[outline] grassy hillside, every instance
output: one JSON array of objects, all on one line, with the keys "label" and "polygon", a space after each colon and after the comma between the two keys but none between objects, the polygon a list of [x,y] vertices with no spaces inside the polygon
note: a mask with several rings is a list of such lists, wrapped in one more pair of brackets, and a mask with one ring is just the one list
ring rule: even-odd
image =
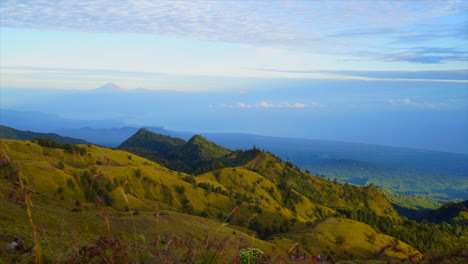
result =
[{"label": "grassy hillside", "polygon": [[185,144],[179,148],[170,153],[168,156],[169,160],[174,160],[182,162],[188,166],[193,169],[202,167],[207,165],[214,160],[229,154],[231,151],[220,146],[214,143],[207,140],[201,136],[195,135]]},{"label": "grassy hillside", "polygon": [[142,128],[122,143],[119,148],[123,149],[136,148],[143,148],[152,151],[155,155],[160,156],[166,156],[170,152],[181,146],[187,142],[181,139],[159,134],[153,133],[146,129]]},{"label": "grassy hillside", "polygon": [[[313,255],[330,256],[330,255],[345,259],[354,258],[365,258],[374,254],[378,255],[381,249],[382,253],[379,257],[384,258],[384,256],[395,257],[402,259],[408,258],[408,256],[412,256],[415,260],[421,258],[422,254],[406,244],[391,237],[377,233],[372,227],[362,223],[348,219],[338,218],[326,218],[314,224],[312,227],[285,235],[286,238],[302,242],[302,247]],[[383,252],[385,247],[390,246]]]},{"label": "grassy hillside", "polygon": [[282,195],[283,201],[294,210],[294,200],[305,200],[301,197],[305,197],[309,200],[336,210],[348,210],[369,209],[378,215],[396,218],[399,216],[380,190],[372,186],[368,187],[358,187],[329,181],[309,174],[300,170],[290,162],[285,162],[270,153],[264,152],[257,149],[246,151],[237,151],[225,159],[225,164],[243,164],[242,167],[262,175],[274,183]]},{"label": "grassy hillside", "polygon": [[198,174],[211,168],[211,162],[230,153],[231,151],[205,139],[201,136],[195,135],[187,142],[181,139],[154,133],[145,129],[141,129],[120,145],[119,149],[125,150],[165,165],[165,166],[174,170],[190,173],[197,171]]},{"label": "grassy hillside", "polygon": [[[321,252],[338,257],[374,258],[371,253],[390,240],[382,239],[371,247],[361,246],[362,238],[351,244],[351,235],[343,235],[349,243],[334,247],[325,243],[307,245],[308,235],[297,236],[301,233],[315,232],[322,220],[332,216],[356,215],[362,218],[364,212],[387,221],[399,221],[398,216],[380,191],[374,187],[363,188],[338,184],[301,172],[288,162],[283,162],[273,155],[256,149],[249,151],[238,151],[217,160],[223,166],[197,176],[174,171],[156,163],[121,150],[115,150],[89,145],[80,145],[86,152],[70,152],[65,149],[42,146],[33,141],[1,140],[0,147],[1,192],[8,198],[2,201],[0,219],[7,228],[1,229],[0,237],[6,239],[19,236],[25,239],[27,245],[31,245],[33,240],[27,209],[31,208],[32,217],[44,254],[54,258],[66,259],[76,255],[80,247],[94,243],[99,236],[104,235],[113,239],[120,236],[119,241],[126,246],[130,263],[151,259],[169,259],[173,263],[191,263],[212,256],[223,263],[233,263],[244,247],[259,247],[273,263],[287,263],[291,248],[301,244],[301,253],[317,254]],[[343,229],[368,229],[382,231],[350,220],[343,220]],[[320,239],[331,239],[335,232]],[[401,258],[397,254],[391,258]]]},{"label": "grassy hillside", "polygon": [[[449,153],[361,144],[355,143],[272,137],[245,134],[211,133],[204,133],[203,136],[224,147],[232,149],[248,149],[254,145],[271,152],[298,165],[301,169],[310,171],[315,175],[321,175],[333,179],[363,186],[372,183],[378,187],[389,191],[389,200],[401,208],[400,213],[417,209],[435,209],[448,202],[453,201],[457,202],[467,199],[468,187],[464,177],[468,172],[468,159],[466,154]],[[117,146],[137,130],[136,128],[96,129],[78,129],[58,130],[69,136],[87,139],[92,142],[107,142],[112,141],[109,146]],[[188,140],[194,133],[169,131],[159,128],[148,129],[159,134],[175,136]],[[132,149],[134,153],[159,162],[165,162],[152,153],[141,149]],[[165,165],[175,169],[170,163],[166,161]],[[399,195],[412,196],[409,200]]]},{"label": "grassy hillside", "polygon": [[9,139],[26,140],[30,140],[41,137],[42,138],[46,138],[51,139],[57,141],[61,143],[70,144],[89,144],[85,140],[77,139],[76,138],[64,137],[54,133],[40,133],[28,131],[23,131],[12,128],[6,126],[0,125],[0,138]]}]

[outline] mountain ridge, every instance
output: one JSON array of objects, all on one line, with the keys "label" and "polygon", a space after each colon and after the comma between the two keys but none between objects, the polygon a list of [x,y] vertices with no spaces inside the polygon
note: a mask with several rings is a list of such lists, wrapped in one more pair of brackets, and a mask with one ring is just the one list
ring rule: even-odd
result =
[{"label": "mountain ridge", "polygon": [[25,140],[30,140],[41,137],[51,139],[60,142],[60,143],[76,145],[77,144],[91,144],[85,140],[68,137],[64,137],[58,134],[54,133],[40,133],[29,131],[25,131],[19,130],[9,127],[0,124],[0,138],[10,139]]},{"label": "mountain ridge", "polygon": [[149,129],[142,128],[120,145],[118,149],[126,150],[135,154],[144,156],[154,161],[161,162],[166,166],[173,169],[177,169],[186,172],[193,172],[197,169],[208,165],[214,160],[230,153],[231,151],[211,142],[199,135],[195,135],[187,141],[177,138],[155,133],[148,130]]},{"label": "mountain ridge", "polygon": [[[0,140],[0,159],[10,161],[1,163],[0,171],[12,176],[8,179],[2,178],[1,190],[7,189],[20,173],[33,193],[32,198],[39,204],[53,204],[76,211],[76,215],[94,219],[92,208],[105,208],[96,219],[102,221],[101,231],[106,229],[106,220],[109,229],[113,230],[120,222],[137,220],[142,224],[142,217],[153,217],[157,213],[171,216],[176,214],[195,214],[219,221],[227,218],[233,228],[228,231],[246,234],[253,231],[261,242],[270,237],[269,244],[258,245],[264,250],[272,251],[274,247],[284,253],[298,242],[302,245],[300,251],[343,258],[372,258],[371,254],[382,247],[399,240],[381,235],[394,232],[394,236],[402,236],[397,245],[405,249],[403,254],[388,253],[389,257],[402,260],[408,254],[417,254],[416,250],[403,246],[419,241],[418,228],[406,229],[406,221],[399,218],[383,194],[375,186],[359,187],[335,183],[298,170],[292,163],[283,161],[271,154],[257,149],[235,151],[217,160],[225,163],[197,176],[171,170],[159,164],[124,151],[109,149],[85,144],[86,156],[51,147],[43,147],[32,141]],[[169,227],[168,220],[172,219],[172,233],[181,228],[175,221],[179,218],[161,217],[166,233]],[[191,229],[191,237],[198,237],[203,242],[204,233],[194,225]],[[352,230],[335,232],[325,223],[340,223],[340,230]],[[193,221],[204,221],[203,218],[187,217]],[[48,226],[54,226],[47,217],[43,216]],[[356,238],[355,232],[362,232],[360,239]],[[439,235],[425,230],[424,234]],[[81,225],[70,225],[70,228],[77,228]],[[323,243],[317,243],[314,238],[318,238]],[[8,208],[16,205],[8,204]],[[86,214],[78,211],[85,210]]]}]

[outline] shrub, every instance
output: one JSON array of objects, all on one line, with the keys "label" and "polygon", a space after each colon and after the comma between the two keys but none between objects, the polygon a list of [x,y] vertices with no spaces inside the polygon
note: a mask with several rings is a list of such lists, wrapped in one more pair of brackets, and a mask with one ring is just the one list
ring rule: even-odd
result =
[{"label": "shrub", "polygon": [[342,245],[345,243],[345,237],[341,236],[337,236],[335,239],[335,242],[336,244],[341,246]]},{"label": "shrub", "polygon": [[66,180],[68,186],[72,189],[74,189],[75,185],[72,179],[70,178],[68,178],[67,181]]},{"label": "shrub", "polygon": [[263,255],[263,251],[257,248],[246,248],[248,249],[244,249],[240,254],[240,260],[242,264],[255,264],[259,263],[260,260],[262,255]]},{"label": "shrub", "polygon": [[185,187],[183,186],[178,186],[180,185],[176,186],[175,185],[175,190],[178,194],[183,195],[185,192]]}]

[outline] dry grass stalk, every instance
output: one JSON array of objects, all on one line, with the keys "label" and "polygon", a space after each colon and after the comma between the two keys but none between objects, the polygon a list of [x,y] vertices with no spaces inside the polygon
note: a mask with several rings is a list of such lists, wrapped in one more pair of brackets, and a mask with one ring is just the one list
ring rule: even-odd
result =
[{"label": "dry grass stalk", "polygon": [[25,186],[23,177],[21,172],[19,168],[17,170],[19,182],[20,184],[21,190],[23,190],[25,203],[29,221],[32,230],[33,238],[33,250],[36,261],[37,264],[42,264],[42,254],[41,250],[40,245],[38,242],[37,234],[37,230],[33,220],[32,214],[32,210],[33,204],[30,196],[31,190]]}]

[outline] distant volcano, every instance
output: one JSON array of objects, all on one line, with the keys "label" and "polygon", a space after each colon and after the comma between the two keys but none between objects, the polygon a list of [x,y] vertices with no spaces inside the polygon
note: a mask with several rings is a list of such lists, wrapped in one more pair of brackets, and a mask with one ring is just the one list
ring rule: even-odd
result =
[{"label": "distant volcano", "polygon": [[109,92],[122,91],[122,88],[117,85],[113,83],[108,83],[95,89],[95,91],[104,92]]}]

